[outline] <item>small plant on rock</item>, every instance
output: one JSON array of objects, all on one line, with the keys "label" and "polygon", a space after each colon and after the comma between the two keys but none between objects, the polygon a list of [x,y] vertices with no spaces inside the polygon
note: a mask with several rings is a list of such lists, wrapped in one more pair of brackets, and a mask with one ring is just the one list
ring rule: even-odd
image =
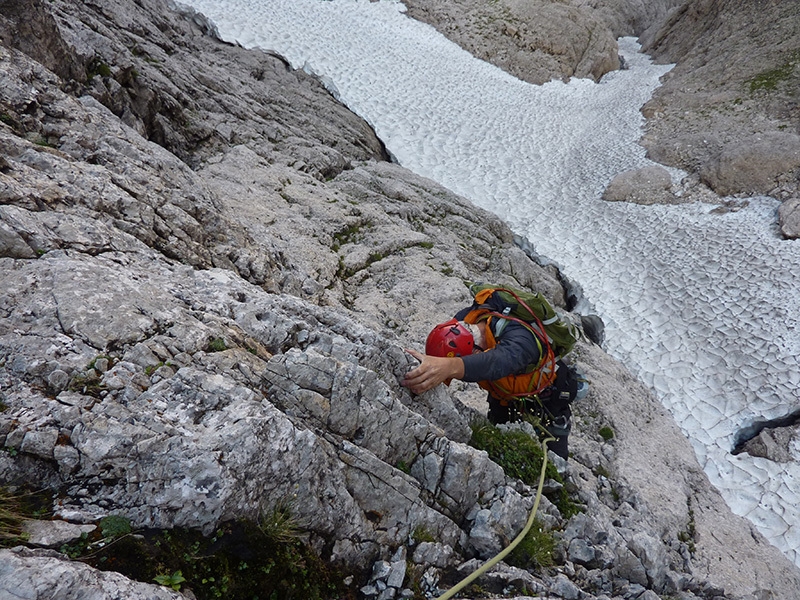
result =
[{"label": "small plant on rock", "polygon": [[207,350],[209,352],[220,352],[226,350],[227,346],[223,338],[218,337],[213,339],[208,343]]},{"label": "small plant on rock", "polygon": [[556,540],[552,532],[544,530],[543,524],[535,520],[530,530],[517,546],[510,553],[507,560],[508,564],[521,568],[543,568],[552,566],[554,562],[553,556],[556,545]]},{"label": "small plant on rock", "polygon": [[0,488],[0,545],[15,544],[22,540],[24,535],[22,529],[22,524],[26,517],[20,496],[13,493],[6,488]]},{"label": "small plant on rock", "polygon": [[[485,420],[479,420],[472,423],[472,436],[469,444],[478,449],[486,451],[494,462],[501,466],[507,475],[518,479],[531,486],[538,485],[544,455],[540,442],[521,430],[501,430]],[[565,518],[572,516],[580,511],[579,507],[570,499],[565,487],[562,486],[560,490],[547,496],[555,504]],[[563,479],[553,464],[549,461],[546,468],[546,477],[563,484]]]},{"label": "small plant on rock", "polygon": [[164,574],[154,577],[154,580],[161,585],[169,587],[176,591],[179,591],[182,583],[186,582],[186,580],[183,576],[181,571],[179,570],[170,575]]},{"label": "small plant on rock", "polygon": [[602,437],[604,441],[609,441],[614,438],[614,433],[612,428],[605,426],[599,429],[598,433]]},{"label": "small plant on rock", "polygon": [[271,541],[277,543],[287,543],[297,539],[300,532],[299,524],[293,514],[291,503],[287,501],[278,502],[270,511],[263,512],[258,522],[259,530]]},{"label": "small plant on rock", "polygon": [[425,542],[432,543],[436,541],[436,540],[432,533],[423,525],[419,525],[413,529],[412,536],[411,536],[417,544]]},{"label": "small plant on rock", "polygon": [[113,539],[132,532],[132,528],[129,520],[123,516],[117,515],[109,515],[100,520],[99,525],[104,539]]}]

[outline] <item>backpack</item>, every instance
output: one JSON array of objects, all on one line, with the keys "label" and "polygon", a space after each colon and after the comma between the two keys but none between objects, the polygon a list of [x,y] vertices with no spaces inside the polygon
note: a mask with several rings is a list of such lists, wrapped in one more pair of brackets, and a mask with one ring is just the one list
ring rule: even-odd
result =
[{"label": "backpack", "polygon": [[506,306],[502,314],[536,325],[541,325],[544,329],[551,347],[556,357],[564,357],[572,350],[579,336],[578,329],[571,323],[561,318],[557,312],[541,293],[524,291],[509,287],[504,287],[488,284],[474,283],[469,286],[472,296],[480,303],[478,295],[485,299],[489,295],[494,294],[499,297]]}]

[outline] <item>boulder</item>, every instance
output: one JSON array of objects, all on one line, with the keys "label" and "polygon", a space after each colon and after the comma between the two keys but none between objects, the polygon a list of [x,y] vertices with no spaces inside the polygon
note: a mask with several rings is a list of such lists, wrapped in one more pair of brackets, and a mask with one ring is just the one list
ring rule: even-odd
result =
[{"label": "boulder", "polygon": [[676,203],[681,200],[675,197],[670,191],[672,183],[670,173],[662,167],[654,165],[624,172],[615,176],[604,191],[602,198],[607,201],[619,201],[632,202],[645,205],[660,203]]},{"label": "boulder", "polygon": [[778,210],[781,232],[784,238],[789,239],[795,239],[800,238],[800,198],[789,198],[782,203]]},{"label": "boulder", "polygon": [[23,598],[50,598],[54,599],[80,597],[102,600],[110,600],[121,598],[128,600],[185,600],[186,596],[163,586],[133,581],[114,571],[98,571],[78,561],[71,561],[61,554],[51,550],[32,550],[21,547],[8,549],[0,549],[0,598],[6,599]]},{"label": "boulder", "polygon": [[750,195],[765,195],[785,184],[795,184],[800,173],[800,135],[790,133],[774,132],[753,136],[747,139],[723,145],[719,154],[705,163],[700,170],[701,180],[721,196],[741,194]]}]

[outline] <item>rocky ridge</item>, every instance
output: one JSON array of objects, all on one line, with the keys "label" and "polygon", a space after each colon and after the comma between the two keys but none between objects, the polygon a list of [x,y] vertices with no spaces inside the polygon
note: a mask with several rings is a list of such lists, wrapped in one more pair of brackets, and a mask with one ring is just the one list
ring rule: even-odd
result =
[{"label": "rocky ridge", "polygon": [[[54,497],[55,522],[91,526],[107,515],[123,515],[137,528],[191,527],[209,533],[226,520],[255,517],[289,499],[309,543],[325,560],[359,576],[349,585],[367,598],[409,596],[413,577],[432,594],[447,572],[467,572],[494,554],[521,528],[533,503],[533,490],[503,473],[484,453],[469,446],[470,422],[484,407],[475,386],[455,385],[414,397],[397,383],[414,362],[402,349],[419,346],[429,327],[469,301],[466,280],[486,279],[539,289],[565,310],[570,302],[555,270],[532,261],[529,245],[515,238],[501,221],[439,186],[391,163],[370,128],[331,98],[320,83],[270,55],[221,43],[203,17],[153,0],[81,3],[0,1],[0,265],[0,440],[0,483],[48,488]],[[570,462],[558,466],[585,511],[569,518],[545,499],[540,517],[559,537],[556,568],[531,572],[504,566],[485,579],[486,588],[526,590],[555,598],[783,598],[800,589],[800,573],[743,520],[732,515],[700,470],[688,443],[656,400],[598,346],[583,339],[574,357],[593,383],[589,397],[577,405]],[[181,597],[170,589],[89,568],[49,549],[0,549],[0,597]],[[423,528],[434,541],[414,539]]]},{"label": "rocky ridge", "polygon": [[[598,79],[611,70],[623,67],[616,54],[616,37],[634,35],[657,62],[676,64],[642,110],[646,118],[645,133],[641,141],[652,161],[687,171],[683,181],[618,197],[629,179],[648,178],[648,173],[621,173],[607,199],[644,203],[680,203],[695,201],[727,204],[735,209],[737,196],[768,195],[782,201],[779,217],[781,234],[788,239],[800,238],[800,114],[797,95],[800,88],[800,9],[796,3],[776,2],[745,3],[731,0],[633,2],[622,0],[602,2],[534,0],[524,2],[505,0],[489,4],[478,0],[408,0],[409,14],[434,26],[444,35],[467,50],[523,80],[537,84],[554,79],[574,77]],[[664,169],[658,178],[670,176]]]}]

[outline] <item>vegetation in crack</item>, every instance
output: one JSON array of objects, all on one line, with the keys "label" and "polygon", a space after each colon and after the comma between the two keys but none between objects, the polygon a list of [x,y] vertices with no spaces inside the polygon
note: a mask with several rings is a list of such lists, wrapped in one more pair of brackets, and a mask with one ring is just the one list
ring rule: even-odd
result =
[{"label": "vegetation in crack", "polygon": [[46,517],[49,513],[49,494],[40,490],[32,490],[6,486],[1,486],[0,491],[0,547],[10,547],[25,543],[29,536],[24,530],[23,523],[27,520]]},{"label": "vegetation in crack", "polygon": [[[289,505],[281,505],[257,522],[241,520],[222,523],[212,535],[204,535],[196,530],[180,528],[166,530],[150,529],[134,530],[127,519],[118,515],[110,515],[100,521],[96,530],[62,546],[60,551],[70,557],[102,570],[118,572],[134,580],[164,585],[182,593],[190,592],[198,600],[251,600],[255,598],[266,600],[299,599],[317,600],[353,597],[343,582],[345,576],[320,558],[306,542],[292,517]],[[0,536],[8,532],[16,544],[25,543],[16,524],[13,529],[0,529]],[[6,511],[6,496],[0,496],[2,511]]]},{"label": "vegetation in crack", "polygon": [[[483,419],[477,419],[471,424],[472,434],[470,441],[471,446],[487,452],[491,460],[501,466],[506,474],[531,486],[537,486],[544,457],[540,442],[521,430],[502,430]],[[580,512],[580,508],[570,497],[563,484],[563,479],[552,462],[548,462],[546,469],[546,477],[562,484],[558,491],[544,494],[559,510],[564,517],[568,518]]]},{"label": "vegetation in crack", "polygon": [[800,51],[793,53],[788,61],[773,69],[767,70],[760,73],[748,81],[750,93],[754,93],[760,91],[770,92],[776,90],[780,83],[789,81],[794,73],[796,65],[800,62]]}]

